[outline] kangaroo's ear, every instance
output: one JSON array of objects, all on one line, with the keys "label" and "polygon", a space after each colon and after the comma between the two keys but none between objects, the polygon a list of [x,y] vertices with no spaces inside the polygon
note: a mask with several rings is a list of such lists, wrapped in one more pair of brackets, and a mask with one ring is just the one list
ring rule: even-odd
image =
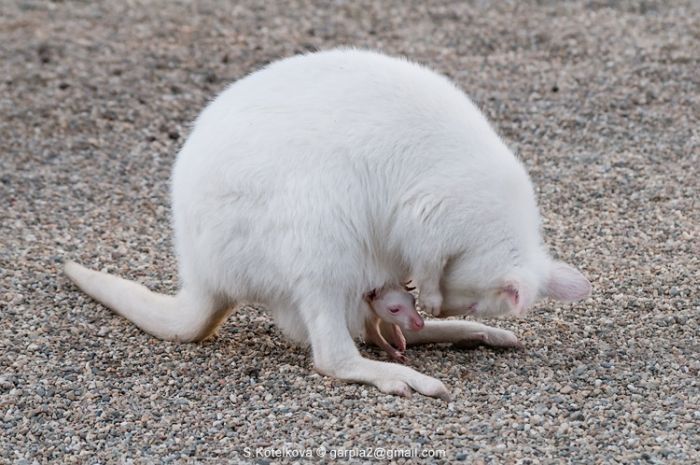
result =
[{"label": "kangaroo's ear", "polygon": [[499,297],[504,300],[508,310],[508,313],[518,315],[523,315],[527,310],[531,302],[530,292],[519,282],[515,280],[507,280],[499,291]]},{"label": "kangaroo's ear", "polygon": [[546,285],[545,291],[546,295],[556,300],[565,301],[576,301],[581,300],[589,296],[591,292],[591,283],[578,270],[562,262],[557,261],[553,261],[550,270]]}]

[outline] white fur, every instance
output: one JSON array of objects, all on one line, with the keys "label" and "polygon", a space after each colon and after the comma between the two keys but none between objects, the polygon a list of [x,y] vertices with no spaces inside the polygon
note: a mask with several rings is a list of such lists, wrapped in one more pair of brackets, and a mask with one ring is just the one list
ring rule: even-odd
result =
[{"label": "white fur", "polygon": [[[550,259],[541,240],[539,215],[531,183],[522,163],[510,152],[472,102],[447,79],[417,64],[367,51],[341,49],[298,56],[279,61],[231,85],[201,113],[175,164],[172,180],[173,222],[182,288],[176,297],[157,296],[141,286],[69,263],[65,271],[85,291],[152,334],[165,339],[196,340],[208,336],[235,305],[251,301],[269,306],[282,330],[294,340],[311,344],[316,369],[334,377],[373,384],[383,391],[406,395],[412,390],[446,399],[447,391],[439,381],[399,365],[362,359],[351,337],[361,335],[367,312],[360,299],[367,290],[413,278],[434,315],[523,313],[537,298],[550,294],[565,301],[585,298],[591,287],[580,272]],[[460,322],[435,322],[411,337],[418,342],[480,338],[486,327],[465,326]]]}]

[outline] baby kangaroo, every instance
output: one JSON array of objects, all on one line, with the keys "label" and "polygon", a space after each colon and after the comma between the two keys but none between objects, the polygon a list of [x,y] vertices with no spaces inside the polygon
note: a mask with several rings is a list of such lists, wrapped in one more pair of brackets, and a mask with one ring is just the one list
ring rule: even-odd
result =
[{"label": "baby kangaroo", "polygon": [[[406,349],[406,340],[402,331],[418,331],[424,327],[423,318],[417,313],[414,296],[401,286],[385,286],[371,291],[364,294],[364,299],[374,313],[366,322],[366,340],[375,344],[386,352],[393,359],[402,363],[407,360],[403,353]],[[386,341],[380,329],[380,325],[382,321],[389,324],[389,336],[394,345]]]}]

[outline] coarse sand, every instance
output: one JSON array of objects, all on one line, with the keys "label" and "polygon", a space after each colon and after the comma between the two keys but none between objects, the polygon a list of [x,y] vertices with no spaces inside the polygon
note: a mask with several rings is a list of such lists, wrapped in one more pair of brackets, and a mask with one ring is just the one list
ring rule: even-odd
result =
[{"label": "coarse sand", "polygon": [[[306,2],[64,1],[0,0],[0,457],[0,463],[253,463],[304,462],[303,453],[326,454],[321,463],[342,455],[346,463],[478,463],[700,464],[699,204],[700,154],[700,1],[555,1],[489,2],[360,1]],[[195,115],[228,83],[282,56],[340,45],[369,47],[422,62],[449,76],[476,101],[514,151],[524,159],[538,192],[547,242],[554,255],[579,267],[593,283],[593,296],[576,304],[541,301],[526,319],[489,322],[516,332],[524,346],[523,350],[459,349],[445,345],[408,348],[409,365],[444,382],[452,394],[451,403],[416,395],[406,399],[384,395],[373,387],[340,382],[314,373],[308,351],[286,342],[263,309],[246,307],[232,315],[214,340],[194,345],[158,341],[81,293],[60,271],[66,258],[139,281],[157,291],[171,293],[178,287],[169,220],[168,188],[171,165]],[[366,357],[386,358],[377,348],[359,345]]]}]

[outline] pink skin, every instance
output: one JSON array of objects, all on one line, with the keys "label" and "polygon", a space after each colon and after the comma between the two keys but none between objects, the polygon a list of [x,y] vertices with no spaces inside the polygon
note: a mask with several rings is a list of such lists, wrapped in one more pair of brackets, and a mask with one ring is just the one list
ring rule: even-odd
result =
[{"label": "pink skin", "polygon": [[[392,359],[402,362],[407,361],[402,352],[406,350],[406,341],[401,330],[412,331],[418,331],[424,327],[424,322],[421,316],[416,312],[415,300],[413,296],[403,288],[395,287],[384,287],[370,291],[364,295],[364,299],[374,313],[374,317],[369,319],[366,324],[367,340],[374,343],[387,352]],[[390,324],[389,337],[395,346],[390,345],[383,336],[379,328],[381,320]]]}]

